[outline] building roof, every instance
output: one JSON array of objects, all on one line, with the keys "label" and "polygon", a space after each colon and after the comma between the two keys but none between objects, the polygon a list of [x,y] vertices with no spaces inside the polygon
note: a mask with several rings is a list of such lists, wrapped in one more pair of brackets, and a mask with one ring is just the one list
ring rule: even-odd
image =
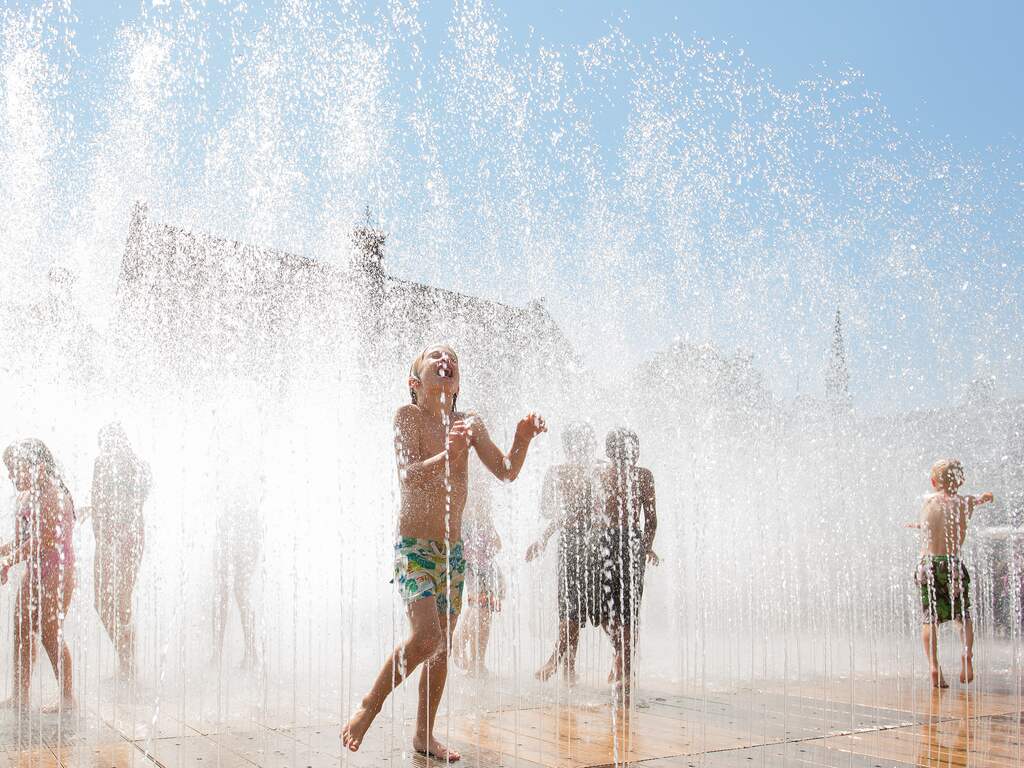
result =
[{"label": "building roof", "polygon": [[277,360],[294,364],[303,346],[321,344],[330,336],[359,335],[373,358],[407,360],[426,344],[441,340],[491,361],[484,373],[497,378],[537,373],[541,368],[564,378],[578,366],[578,358],[540,299],[521,307],[389,275],[383,265],[384,234],[363,227],[354,231],[353,240],[359,247],[350,265],[335,266],[275,249],[234,241],[151,221],[144,205],[135,206],[119,278],[119,322],[125,334],[152,348],[156,357],[138,364],[174,369],[191,378],[230,369],[236,373],[255,370]]}]

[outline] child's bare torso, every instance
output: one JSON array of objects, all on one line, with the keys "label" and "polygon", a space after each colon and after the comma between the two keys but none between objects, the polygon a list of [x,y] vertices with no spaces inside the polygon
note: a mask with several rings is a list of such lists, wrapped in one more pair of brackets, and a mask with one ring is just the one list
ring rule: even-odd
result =
[{"label": "child's bare torso", "polygon": [[599,512],[600,490],[598,486],[600,469],[590,465],[567,463],[552,468],[556,485],[560,522],[563,526],[588,528],[600,524],[595,514]]},{"label": "child's bare torso", "polygon": [[639,529],[640,521],[646,500],[651,497],[653,486],[653,475],[649,469],[638,466],[624,476],[613,466],[608,466],[602,473],[605,498],[605,523],[610,528],[635,531]]},{"label": "child's bare torso", "polygon": [[[446,472],[419,484],[401,483],[401,506],[399,520],[399,535],[427,539],[457,541],[461,539],[463,513],[467,499],[469,450],[460,456],[450,459]],[[422,459],[433,457],[445,450],[447,427],[443,421],[432,419],[422,411],[415,409],[419,422],[419,445],[407,447]],[[459,412],[450,416],[450,421],[473,418]]]},{"label": "child's bare torso", "polygon": [[942,493],[936,493],[928,496],[920,514],[920,526],[922,534],[922,555],[959,555],[966,533],[972,510],[972,498]]}]

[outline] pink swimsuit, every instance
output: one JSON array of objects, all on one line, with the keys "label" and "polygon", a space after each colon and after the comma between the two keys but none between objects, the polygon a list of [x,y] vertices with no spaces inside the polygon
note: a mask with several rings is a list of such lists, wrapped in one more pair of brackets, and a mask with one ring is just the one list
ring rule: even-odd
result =
[{"label": "pink swimsuit", "polygon": [[[75,560],[72,541],[75,515],[72,507],[71,521],[64,520],[58,527],[58,541],[57,546],[45,549],[38,550],[38,557],[29,557],[29,573],[37,573],[42,578],[46,578],[48,574],[59,571],[62,564],[65,569],[73,568]],[[33,537],[32,518],[32,504],[26,500],[21,507],[19,518],[22,540],[29,540]]]}]

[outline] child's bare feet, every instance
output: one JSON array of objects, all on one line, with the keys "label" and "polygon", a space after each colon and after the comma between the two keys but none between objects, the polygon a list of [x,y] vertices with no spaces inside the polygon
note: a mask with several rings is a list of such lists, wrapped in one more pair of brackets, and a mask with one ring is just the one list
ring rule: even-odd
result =
[{"label": "child's bare feet", "polygon": [[26,711],[29,709],[28,698],[27,696],[19,696],[15,695],[1,702],[0,703],[0,710],[17,710]]},{"label": "child's bare feet", "polygon": [[418,738],[414,738],[413,743],[414,750],[423,755],[446,762],[455,762],[461,759],[461,754],[457,751],[448,747],[440,742],[435,738],[432,737],[428,740],[422,740]]},{"label": "child's bare feet", "polygon": [[546,682],[557,669],[557,661],[552,658],[540,668],[539,668],[535,674],[536,679],[542,682]]},{"label": "child's bare feet", "polygon": [[936,667],[931,670],[931,676],[933,688],[949,688],[948,684],[945,680],[940,667]]},{"label": "child's bare feet", "polygon": [[57,714],[73,712],[77,706],[76,700],[72,697],[62,697],[57,703],[46,706],[41,710],[43,714]]},{"label": "child's bare feet", "polygon": [[607,681],[609,684],[621,681],[622,674],[621,669],[621,659],[616,655],[613,659],[613,664],[608,676],[608,680]]},{"label": "child's bare feet", "polygon": [[365,733],[371,724],[377,713],[370,710],[364,705],[359,707],[342,729],[341,734],[342,743],[348,749],[354,752],[358,750]]},{"label": "child's bare feet", "polygon": [[973,661],[971,657],[964,657],[962,661],[962,668],[960,676],[960,683],[967,684],[972,682],[974,678]]}]

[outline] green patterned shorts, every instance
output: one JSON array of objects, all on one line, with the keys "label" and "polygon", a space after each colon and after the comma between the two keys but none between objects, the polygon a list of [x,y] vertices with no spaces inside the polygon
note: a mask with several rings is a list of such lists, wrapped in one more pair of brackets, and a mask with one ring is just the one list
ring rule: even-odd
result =
[{"label": "green patterned shorts", "polygon": [[960,621],[970,616],[971,603],[970,594],[970,576],[961,559],[954,555],[925,555],[919,562],[915,576],[915,581],[920,590],[923,624],[941,623],[951,620]]},{"label": "green patterned shorts", "polygon": [[450,550],[444,541],[401,536],[395,546],[395,580],[404,603],[409,604],[424,598],[435,597],[438,609],[457,616],[461,610],[466,564],[463,555],[463,543],[459,541],[450,544]]}]

